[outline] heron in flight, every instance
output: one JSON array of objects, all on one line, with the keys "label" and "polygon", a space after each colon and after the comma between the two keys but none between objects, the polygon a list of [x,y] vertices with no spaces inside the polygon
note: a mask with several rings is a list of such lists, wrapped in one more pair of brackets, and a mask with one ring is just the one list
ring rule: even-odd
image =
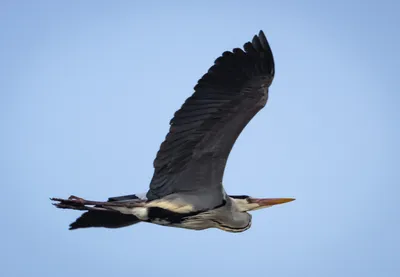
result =
[{"label": "heron in flight", "polygon": [[142,196],[135,194],[110,198],[106,201],[92,201],[71,195],[68,199],[52,198],[55,206],[59,208],[80,210],[85,211],[77,220],[70,225],[70,229],[93,227],[118,228],[144,222],[196,230],[215,228],[230,232],[242,232],[250,228],[252,219],[248,212],[292,201],[292,198],[255,198],[245,195],[236,196],[227,194],[222,184],[223,176],[229,154],[236,140],[249,121],[266,105],[269,88],[273,80],[275,71],[273,55],[264,33],[260,31],[251,41],[244,44],[243,49],[237,48],[225,52],[215,60],[214,64],[198,82],[194,88],[194,92],[174,115],[170,123],[170,129],[154,160],[154,173],[147,193]]}]

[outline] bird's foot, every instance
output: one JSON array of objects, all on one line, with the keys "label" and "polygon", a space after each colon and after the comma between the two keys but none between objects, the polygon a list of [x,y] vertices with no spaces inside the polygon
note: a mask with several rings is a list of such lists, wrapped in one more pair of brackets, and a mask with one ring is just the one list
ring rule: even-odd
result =
[{"label": "bird's foot", "polygon": [[72,195],[68,199],[56,198],[50,198],[50,200],[54,201],[59,203],[54,203],[55,206],[59,208],[71,209],[82,210],[96,209],[97,210],[100,208],[105,209],[115,207],[125,207],[129,208],[138,207],[143,207],[145,202],[134,200],[136,201],[113,202],[94,201],[88,200]]},{"label": "bird's foot", "polygon": [[82,198],[72,195],[68,198],[68,200],[81,203],[81,204],[85,204],[84,203],[86,200]]},{"label": "bird's foot", "polygon": [[50,200],[54,201],[59,202],[59,204],[69,205],[80,206],[91,205],[89,206],[97,205],[101,205],[110,204],[109,202],[95,201],[87,200],[83,198],[72,195],[67,199],[57,198],[51,198]]}]

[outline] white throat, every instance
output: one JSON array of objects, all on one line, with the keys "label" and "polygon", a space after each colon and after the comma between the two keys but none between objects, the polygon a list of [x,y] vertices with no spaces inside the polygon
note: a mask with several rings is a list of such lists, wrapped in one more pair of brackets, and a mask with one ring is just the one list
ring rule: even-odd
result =
[{"label": "white throat", "polygon": [[235,203],[236,207],[237,207],[238,211],[242,212],[246,212],[248,211],[253,210],[259,207],[260,206],[256,203],[248,203],[247,199],[239,199],[231,198],[232,202]]}]

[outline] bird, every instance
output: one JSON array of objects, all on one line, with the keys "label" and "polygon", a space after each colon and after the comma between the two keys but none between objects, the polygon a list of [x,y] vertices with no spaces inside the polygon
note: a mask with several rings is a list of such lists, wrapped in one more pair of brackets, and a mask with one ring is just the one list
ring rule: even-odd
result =
[{"label": "bird", "polygon": [[106,201],[93,201],[72,195],[68,198],[50,198],[57,208],[79,210],[85,212],[69,226],[70,230],[94,227],[113,228],[121,228],[144,222],[165,226],[196,230],[215,228],[228,232],[239,233],[248,230],[252,223],[252,215],[248,212],[292,201],[295,198],[256,198],[246,195],[228,195],[223,184],[223,177],[229,154],[238,137],[248,123],[267,103],[270,87],[275,75],[275,63],[271,48],[262,30],[240,48],[223,52],[209,69],[198,81],[192,94],[174,114],[170,122],[169,130],[157,153],[153,164],[154,172],[146,194],[133,194],[108,198]]}]

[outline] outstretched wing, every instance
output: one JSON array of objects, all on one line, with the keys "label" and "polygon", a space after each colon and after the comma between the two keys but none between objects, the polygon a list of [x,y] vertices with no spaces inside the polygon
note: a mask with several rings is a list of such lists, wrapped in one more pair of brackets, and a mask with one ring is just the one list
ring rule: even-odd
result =
[{"label": "outstretched wing", "polygon": [[230,152],[238,136],[247,124],[259,110],[265,106],[268,96],[268,88],[271,84],[274,76],[274,59],[269,45],[263,32],[261,30],[258,36],[254,36],[253,40],[244,44],[243,50],[237,48],[230,52],[224,52],[220,57],[216,59],[215,63],[198,82],[194,89],[194,94],[186,100],[182,107],[175,114],[170,123],[170,129],[157,154],[154,164],[155,170],[147,196],[150,200],[160,198],[176,192],[182,193],[208,195],[210,199],[206,200],[208,206],[220,204],[223,198],[222,180],[226,163]]}]

